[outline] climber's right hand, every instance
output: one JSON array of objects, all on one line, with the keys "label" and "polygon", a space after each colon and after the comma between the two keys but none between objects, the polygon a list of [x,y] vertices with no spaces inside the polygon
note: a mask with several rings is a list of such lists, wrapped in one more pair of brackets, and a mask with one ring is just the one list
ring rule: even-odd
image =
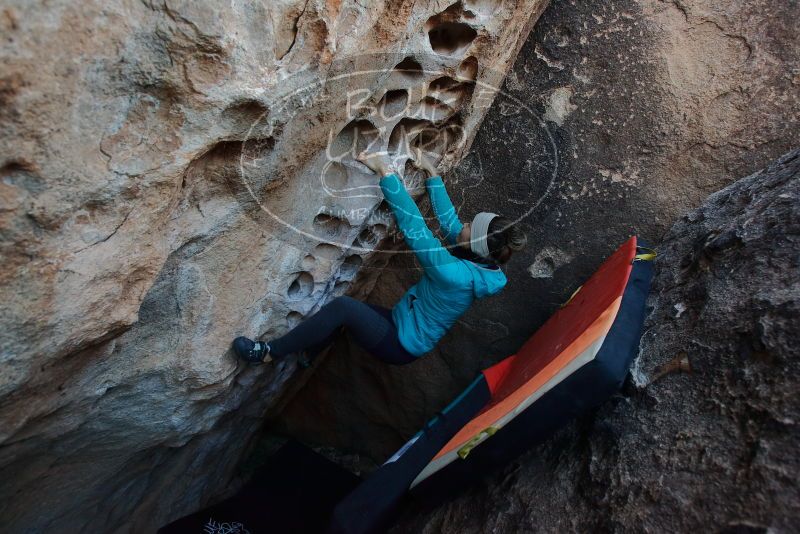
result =
[{"label": "climber's right hand", "polygon": [[412,150],[412,154],[415,166],[428,174],[428,177],[437,176],[439,175],[438,169],[432,160],[425,151],[418,147],[414,147]]}]

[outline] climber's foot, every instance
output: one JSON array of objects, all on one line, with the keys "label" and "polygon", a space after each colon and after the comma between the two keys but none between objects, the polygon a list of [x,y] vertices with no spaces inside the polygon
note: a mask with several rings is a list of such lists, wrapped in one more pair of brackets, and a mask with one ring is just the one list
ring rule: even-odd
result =
[{"label": "climber's foot", "polygon": [[266,343],[258,341],[253,341],[245,337],[237,337],[233,343],[233,348],[238,357],[248,362],[258,364],[271,362],[272,359],[269,353],[269,347]]}]

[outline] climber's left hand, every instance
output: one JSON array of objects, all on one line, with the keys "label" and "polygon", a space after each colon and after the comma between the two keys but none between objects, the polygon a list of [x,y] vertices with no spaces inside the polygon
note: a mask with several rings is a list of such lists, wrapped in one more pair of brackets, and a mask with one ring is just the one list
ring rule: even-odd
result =
[{"label": "climber's left hand", "polygon": [[384,151],[370,152],[364,151],[358,155],[356,159],[365,165],[380,176],[382,177],[394,172],[388,152]]}]

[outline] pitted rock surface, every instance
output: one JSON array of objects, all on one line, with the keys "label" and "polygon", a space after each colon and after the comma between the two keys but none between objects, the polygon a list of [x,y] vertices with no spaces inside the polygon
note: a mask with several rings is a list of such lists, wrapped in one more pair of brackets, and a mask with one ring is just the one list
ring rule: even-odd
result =
[{"label": "pitted rock surface", "polygon": [[228,348],[235,335],[278,335],[329,300],[349,290],[352,278],[391,227],[375,178],[352,158],[363,147],[388,148],[410,188],[419,180],[407,165],[407,145],[424,143],[448,170],[465,154],[495,93],[475,88],[498,87],[545,3],[539,0],[442,2],[289,0],[246,2],[147,0],[108,2],[10,1],[0,9],[0,145],[4,146],[0,168],[0,320],[0,521],[8,531],[97,532],[148,532],[224,493],[262,417],[286,389],[296,365],[253,368],[238,364]]}]

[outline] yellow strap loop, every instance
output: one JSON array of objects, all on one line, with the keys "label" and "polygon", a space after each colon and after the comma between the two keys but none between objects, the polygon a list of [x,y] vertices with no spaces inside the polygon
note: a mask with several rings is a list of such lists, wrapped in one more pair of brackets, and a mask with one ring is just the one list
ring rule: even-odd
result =
[{"label": "yellow strap loop", "polygon": [[655,249],[644,247],[636,247],[646,252],[638,254],[634,257],[634,261],[650,261],[654,260],[657,256],[657,252]]},{"label": "yellow strap loop", "polygon": [[485,434],[489,437],[493,436],[499,429],[496,427],[488,427],[482,431],[477,435],[470,440],[463,446],[458,450],[458,456],[462,459],[466,459],[466,458],[474,447],[478,445],[481,441],[482,436]]}]

